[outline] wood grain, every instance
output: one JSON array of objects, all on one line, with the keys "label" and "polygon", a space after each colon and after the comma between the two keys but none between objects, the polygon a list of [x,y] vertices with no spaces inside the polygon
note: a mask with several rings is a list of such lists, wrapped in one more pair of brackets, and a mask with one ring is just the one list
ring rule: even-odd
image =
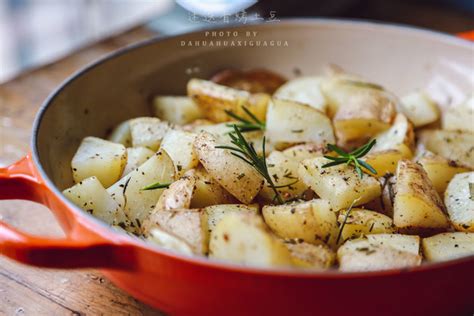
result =
[{"label": "wood grain", "polygon": [[[92,270],[67,270],[39,269],[19,264],[0,256],[0,315],[163,315],[163,314],[137,301],[105,279],[99,272]],[[63,80],[81,67],[107,53],[134,42],[156,35],[144,28],[138,28],[119,36],[85,48],[55,63],[24,74],[0,87],[0,165],[7,165],[22,157],[28,150],[32,122],[40,104],[54,88]],[[64,234],[50,212],[44,207],[35,203],[22,201],[0,201],[0,219],[29,233],[42,236],[60,236]]]}]

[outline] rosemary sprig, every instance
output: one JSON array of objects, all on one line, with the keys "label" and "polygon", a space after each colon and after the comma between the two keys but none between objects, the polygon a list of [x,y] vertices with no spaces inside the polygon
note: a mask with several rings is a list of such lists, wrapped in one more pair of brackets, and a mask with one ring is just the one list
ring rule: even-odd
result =
[{"label": "rosemary sprig", "polygon": [[340,239],[342,235],[343,230],[345,226],[349,216],[352,210],[354,205],[360,198],[356,198],[358,199],[353,200],[351,204],[347,210],[344,218],[339,229],[338,236],[337,234],[336,244],[338,244]]},{"label": "rosemary sprig", "polygon": [[268,186],[272,189],[275,194],[275,199],[279,204],[283,204],[284,201],[277,189],[279,188],[286,187],[293,185],[295,182],[289,184],[276,186],[269,173],[265,157],[265,137],[263,137],[262,152],[261,156],[257,154],[252,143],[250,143],[246,140],[237,124],[232,125],[234,131],[228,134],[231,139],[231,143],[235,146],[228,146],[224,145],[216,146],[215,148],[231,150],[231,154],[241,159],[250,165],[268,182]]},{"label": "rosemary sprig", "polygon": [[362,167],[368,170],[374,174],[377,174],[376,170],[366,162],[360,159],[368,153],[376,143],[375,138],[368,143],[360,147],[349,153],[348,153],[334,144],[328,144],[327,149],[335,152],[340,156],[336,157],[328,156],[323,156],[326,158],[333,161],[323,165],[322,168],[325,168],[345,163],[349,165],[353,165],[356,171],[361,179],[363,175]]},{"label": "rosemary sprig", "polygon": [[228,110],[225,110],[225,113],[232,118],[238,121],[238,123],[233,123],[225,124],[232,128],[235,124],[241,133],[261,130],[265,130],[266,126],[265,123],[260,120],[250,111],[244,106],[242,106],[243,111],[249,116],[251,120],[245,118],[236,114],[232,111]]},{"label": "rosemary sprig", "polygon": [[152,190],[168,188],[172,184],[170,183],[161,183],[158,182],[151,184],[140,189],[143,190]]}]

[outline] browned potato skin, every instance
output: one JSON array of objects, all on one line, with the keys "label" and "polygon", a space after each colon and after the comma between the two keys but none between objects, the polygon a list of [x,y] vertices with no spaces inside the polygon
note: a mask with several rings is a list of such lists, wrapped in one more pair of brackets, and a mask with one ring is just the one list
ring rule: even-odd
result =
[{"label": "browned potato skin", "polygon": [[207,253],[208,247],[208,237],[207,222],[203,215],[203,211],[199,209],[176,209],[172,210],[163,210],[156,212],[151,222],[150,220],[149,230],[156,226],[167,232],[172,234],[188,243],[192,248],[194,253],[203,254]]},{"label": "browned potato skin", "polygon": [[[369,91],[364,91],[356,94],[345,104],[339,108],[333,119],[337,137],[346,141],[350,141],[373,136],[389,128],[396,114],[395,107],[391,100],[377,93]],[[346,132],[344,126],[349,126],[354,122],[358,122],[360,128],[359,131]],[[366,125],[366,129],[361,127]]]},{"label": "browned potato skin", "polygon": [[299,268],[308,269],[322,270],[330,268],[333,264],[335,260],[335,254],[332,249],[322,242],[318,244],[312,244],[299,240],[286,240],[285,245],[290,252],[291,258],[294,266]]},{"label": "browned potato skin", "polygon": [[247,71],[235,69],[223,69],[212,76],[210,80],[216,83],[234,88],[235,89],[244,90],[253,93],[265,93],[272,94],[282,85],[287,81],[285,78],[271,71],[264,69],[252,69]]},{"label": "browned potato skin", "polygon": [[[450,227],[449,221],[446,213],[446,209],[440,197],[436,191],[422,166],[409,160],[403,159],[398,163],[397,174],[396,191],[394,203],[394,223],[400,232],[426,235],[444,231]],[[425,213],[423,219],[405,219],[410,216],[415,217],[414,212],[417,211],[421,212],[419,208],[413,207],[414,202],[413,200],[417,201],[418,207],[425,206],[430,209],[429,213]],[[402,204],[402,198],[411,197],[411,210],[407,212],[406,205]],[[426,226],[429,220],[433,222]]]},{"label": "browned potato skin", "polygon": [[183,177],[171,184],[169,188],[164,191],[160,197],[153,211],[147,219],[143,222],[142,229],[145,236],[149,236],[149,232],[157,221],[158,213],[162,211],[167,211],[175,209],[190,209],[191,201],[195,187],[195,183],[196,181],[194,176],[195,172],[194,170],[189,170]]},{"label": "browned potato skin", "polygon": [[236,198],[244,204],[249,204],[260,191],[264,183],[263,177],[251,166],[241,159],[234,156],[226,149],[214,148],[217,144],[216,138],[212,135],[203,131],[197,137],[194,144],[195,151],[201,163],[210,175],[223,187]]}]

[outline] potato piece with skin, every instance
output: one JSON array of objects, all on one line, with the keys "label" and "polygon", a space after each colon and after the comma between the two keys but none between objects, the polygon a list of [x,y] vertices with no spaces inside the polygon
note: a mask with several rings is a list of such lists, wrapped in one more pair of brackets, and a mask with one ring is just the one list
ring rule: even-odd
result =
[{"label": "potato piece with skin", "polygon": [[337,256],[339,263],[339,269],[342,271],[369,271],[395,269],[399,269],[417,266],[421,264],[422,258],[418,253],[416,254],[410,251],[405,251],[401,250],[399,245],[394,246],[386,241],[382,244],[366,239],[356,239],[345,242],[337,251]]},{"label": "potato piece with skin", "polygon": [[119,225],[126,226],[128,221],[122,210],[112,197],[108,193],[96,177],[92,177],[85,179],[70,188],[64,190],[63,193],[69,200],[85,211],[89,213],[111,225]]},{"label": "potato piece with skin", "polygon": [[420,91],[421,92],[414,92],[408,95],[404,96],[401,100],[400,105],[400,109],[403,114],[412,122],[415,128],[423,126],[432,123],[436,122],[440,116],[440,112],[438,107],[434,101],[425,93]]},{"label": "potato piece with skin", "polygon": [[[354,208],[347,215],[347,210],[342,210],[338,216],[338,221],[340,225],[341,232],[340,243],[342,243],[347,240],[357,238],[363,235],[371,234],[390,233],[394,233],[394,227],[392,219],[387,216],[370,210]],[[341,225],[344,223],[343,228]]]},{"label": "potato piece with skin", "polygon": [[474,92],[462,103],[458,105],[451,107],[445,112],[443,116],[442,125],[443,129],[453,131],[460,130],[465,132],[474,133]]},{"label": "potato piece with skin", "polygon": [[198,209],[174,209],[172,210],[161,210],[155,213],[152,220],[150,218],[150,232],[153,231],[154,227],[158,227],[168,233],[172,234],[188,243],[194,252],[200,254],[206,254],[208,250],[208,235],[207,222],[203,215],[203,211]]},{"label": "potato piece with skin", "polygon": [[335,254],[333,250],[322,242],[318,244],[312,244],[304,242],[300,240],[286,240],[285,245],[288,249],[290,251],[292,262],[295,267],[306,269],[322,270],[330,268],[333,264],[335,260]]},{"label": "potato piece with skin", "polygon": [[127,158],[125,147],[123,145],[104,140],[96,137],[84,137],[71,162],[71,166],[73,173],[73,180],[77,183],[87,178],[94,176],[101,182],[104,187],[107,187],[111,185],[119,179],[125,166]]},{"label": "potato piece with skin", "polygon": [[110,134],[107,139],[108,140],[115,143],[119,143],[125,146],[125,147],[129,147],[132,146],[131,134],[130,131],[129,120],[126,120],[115,127]]},{"label": "potato piece with skin", "polygon": [[[154,155],[138,168],[127,175],[106,190],[124,211],[128,217],[135,220],[135,225],[140,226],[144,219],[147,218],[155,206],[164,189],[148,190],[143,190],[143,188],[157,182],[162,184],[167,183],[172,183],[174,180],[174,166],[172,161],[166,153],[160,151]],[[141,227],[137,227],[138,232]]]},{"label": "potato piece with skin", "polygon": [[449,233],[444,233],[429,237],[422,240],[423,253],[426,259],[433,262],[451,260],[463,257],[474,255],[474,233],[458,232],[453,232]]},{"label": "potato piece with skin", "polygon": [[474,232],[474,172],[468,172],[455,175],[449,184],[445,193],[445,202],[450,219],[456,229],[456,230],[470,232]]},{"label": "potato piece with skin", "polygon": [[424,130],[417,134],[420,143],[424,145],[427,150],[446,158],[454,161],[459,165],[474,169],[474,134],[472,133],[452,131],[438,130]]},{"label": "potato piece with skin", "polygon": [[166,133],[170,130],[170,126],[168,122],[161,121],[160,119],[151,117],[142,117],[133,119],[129,122],[132,140],[133,147],[145,147],[157,152],[159,148],[162,140]]},{"label": "potato piece with skin", "polygon": [[220,221],[227,215],[233,213],[249,213],[258,214],[259,210],[258,204],[244,205],[246,204],[221,204],[219,205],[214,205],[204,208],[204,215],[206,216],[208,228],[209,232],[212,232]]},{"label": "potato piece with skin", "polygon": [[372,148],[371,153],[388,150],[397,150],[401,152],[404,158],[410,158],[413,156],[415,141],[415,137],[414,130],[412,125],[404,115],[399,113],[395,118],[392,126],[386,131],[375,136],[376,142],[375,146]]},{"label": "potato piece with skin", "polygon": [[384,233],[379,234],[370,234],[366,235],[367,240],[372,244],[381,246],[385,245],[389,245],[394,248],[403,251],[409,252],[418,255],[420,252],[420,237],[415,235],[394,234]]},{"label": "potato piece with skin", "polygon": [[381,187],[377,179],[369,175],[364,175],[361,179],[352,166],[345,164],[324,168],[322,166],[331,161],[323,157],[319,157],[311,159],[305,160],[300,164],[298,171],[300,179],[313,190],[322,198],[329,201],[335,210],[349,207],[353,202],[355,206],[364,204],[380,196],[381,194]]},{"label": "potato piece with skin", "polygon": [[252,95],[249,92],[235,89],[204,80],[200,79],[192,79],[188,82],[187,89],[188,94],[201,110],[205,117],[210,120],[216,122],[225,122],[233,119],[224,111],[232,111],[237,114],[243,114],[242,106],[246,107],[255,115],[260,119],[264,121],[267,104],[269,100],[269,95],[260,93]]},{"label": "potato piece with skin", "polygon": [[[209,133],[216,137],[219,144],[226,145],[232,145],[231,140],[228,134],[234,130],[231,124],[238,122],[231,121],[231,122],[208,125],[202,126],[196,129],[197,133],[204,131]],[[251,132],[246,132],[245,137],[249,144],[252,143],[258,155],[263,155],[263,141],[264,131],[253,131]],[[268,139],[266,139],[266,155],[274,148],[274,144],[270,143]]]},{"label": "potato piece with skin", "polygon": [[175,251],[176,252],[187,255],[191,255],[195,254],[192,248],[187,242],[180,238],[176,236],[157,227],[154,227],[150,232],[146,240],[167,250]]},{"label": "potato piece with skin", "polygon": [[228,204],[236,202],[235,198],[222,187],[217,181],[213,179],[207,171],[201,166],[195,169],[195,188],[192,199],[191,204],[191,208],[203,208],[211,205],[222,204]]},{"label": "potato piece with skin", "polygon": [[304,160],[317,157],[320,157],[328,153],[328,152],[325,146],[311,143],[307,143],[305,144],[296,145],[283,150],[282,152],[285,156],[299,163]]},{"label": "potato piece with skin", "polygon": [[186,96],[156,96],[153,101],[153,114],[162,120],[169,122],[173,124],[182,125],[188,124],[196,120],[204,117],[204,116],[200,109],[194,101],[190,98]]},{"label": "potato piece with skin", "polygon": [[251,166],[246,162],[241,159],[236,157],[227,149],[216,148],[217,144],[215,136],[202,131],[197,137],[194,143],[194,148],[201,163],[210,175],[223,187],[236,198],[244,204],[249,204],[259,192],[263,186],[264,180],[262,176]]},{"label": "potato piece with skin", "polygon": [[153,156],[156,153],[151,150],[147,148],[143,147],[131,147],[126,149],[127,153],[127,161],[124,169],[121,176],[122,178],[137,168],[147,160]]},{"label": "potato piece with skin", "polygon": [[210,81],[223,85],[242,90],[248,91],[252,93],[272,93],[287,81],[286,79],[275,73],[266,69],[253,69],[245,71],[234,69],[224,69],[213,75]]},{"label": "potato piece with skin", "polygon": [[250,266],[269,267],[288,267],[292,265],[291,255],[282,242],[272,235],[271,231],[266,226],[261,218],[257,215],[246,213],[233,213],[225,216],[218,224],[212,232],[210,237],[209,254],[210,258],[226,260],[236,263]]},{"label": "potato piece with skin", "polygon": [[448,184],[455,175],[459,173],[468,172],[470,169],[458,165],[455,161],[447,159],[438,155],[436,155],[430,152],[424,152],[417,160],[417,162],[422,165],[437,192],[442,196],[447,188]]},{"label": "potato piece with skin", "polygon": [[[273,151],[266,159],[268,171],[276,187],[280,186],[277,190],[284,201],[299,197],[308,188],[303,182],[298,179],[298,161],[289,158],[279,151]],[[267,182],[266,182],[259,194],[260,197],[269,202],[273,202],[275,198],[275,194],[274,192]]]},{"label": "potato piece with skin", "polygon": [[396,185],[394,203],[394,224],[399,230],[411,233],[420,233],[444,230],[449,227],[449,223],[443,203],[428,177],[422,166],[414,162],[404,159],[399,162],[396,175],[397,179]]},{"label": "potato piece with skin", "polygon": [[355,94],[342,106],[338,110],[333,119],[334,127],[337,138],[346,141],[369,138],[388,129],[395,116],[395,106],[391,100],[380,93],[371,91],[366,91]]},{"label": "potato piece with skin", "polygon": [[312,201],[302,202],[297,202],[289,204],[279,205],[265,205],[261,211],[265,221],[275,234],[282,238],[293,239],[301,239],[309,243],[314,243],[318,244],[321,241],[334,245],[338,232],[336,214],[331,208],[328,201],[317,199]]},{"label": "potato piece with skin", "polygon": [[334,117],[340,107],[347,103],[350,98],[359,93],[373,92],[378,93],[384,93],[383,87],[366,82],[359,77],[342,73],[338,73],[336,74],[331,74],[328,78],[324,78],[320,84],[321,91],[326,100],[328,108],[328,113],[330,117]]},{"label": "potato piece with skin", "polygon": [[387,174],[395,174],[397,166],[399,161],[405,157],[400,151],[396,150],[381,150],[383,151],[372,152],[360,159],[367,163],[375,169],[377,173],[375,174],[368,170],[364,168],[363,171],[377,178],[383,177]]},{"label": "potato piece with skin", "polygon": [[199,163],[198,157],[194,151],[193,145],[196,138],[197,134],[176,130],[170,130],[165,136],[162,141],[160,149],[166,151],[172,160],[176,169],[176,175],[179,177],[187,171],[196,167]]},{"label": "potato piece with skin", "polygon": [[265,135],[270,141],[275,143],[280,142],[292,143],[311,142],[317,144],[335,143],[335,139],[332,125],[330,119],[323,113],[307,105],[295,102],[273,98],[269,105],[267,112],[266,128]]},{"label": "potato piece with skin", "polygon": [[284,84],[275,92],[273,96],[279,99],[294,101],[299,103],[306,104],[326,114],[327,106],[326,101],[320,89],[320,84],[323,79],[320,77],[310,76],[312,77],[301,77],[293,79],[289,81]]}]

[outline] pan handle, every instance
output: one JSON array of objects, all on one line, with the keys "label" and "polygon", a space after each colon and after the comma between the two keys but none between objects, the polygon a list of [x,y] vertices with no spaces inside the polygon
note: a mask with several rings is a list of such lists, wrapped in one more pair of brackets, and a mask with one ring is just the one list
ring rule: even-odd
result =
[{"label": "pan handle", "polygon": [[[133,262],[134,246],[111,241],[99,236],[79,240],[74,238],[72,231],[64,238],[49,238],[33,236],[23,232],[5,223],[0,220],[0,254],[26,264],[43,267],[58,268],[107,268],[130,269]],[[40,203],[48,207],[52,205],[56,208],[68,208],[40,179],[36,172],[31,156],[27,155],[19,161],[8,167],[0,169],[0,199],[16,199],[29,200]]]}]

